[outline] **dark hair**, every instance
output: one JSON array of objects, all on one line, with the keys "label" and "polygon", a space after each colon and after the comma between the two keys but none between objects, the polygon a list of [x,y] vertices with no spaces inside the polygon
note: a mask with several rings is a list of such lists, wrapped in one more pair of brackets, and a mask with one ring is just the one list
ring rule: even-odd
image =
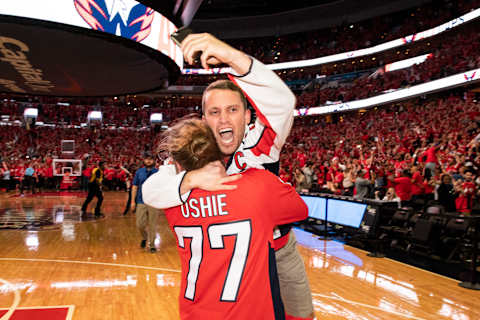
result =
[{"label": "dark hair", "polygon": [[148,151],[145,151],[143,154],[143,158],[146,159],[146,158],[155,159],[155,158],[152,152]]},{"label": "dark hair", "polygon": [[221,160],[223,156],[217,144],[212,130],[201,119],[185,119],[178,122],[166,132],[165,137],[162,141],[159,149],[168,152],[174,160],[180,164],[182,168],[188,171],[194,170],[200,168],[213,161]]},{"label": "dark hair", "polygon": [[412,176],[409,170],[408,169],[404,169],[403,171],[402,169],[402,176],[411,178]]},{"label": "dark hair", "polygon": [[237,92],[239,95],[245,110],[247,109],[247,100],[243,92],[236,84],[229,80],[218,80],[212,83],[204,90],[202,98],[202,113],[204,113],[205,101],[205,99],[207,92],[217,89],[222,90],[229,90],[235,92]]}]

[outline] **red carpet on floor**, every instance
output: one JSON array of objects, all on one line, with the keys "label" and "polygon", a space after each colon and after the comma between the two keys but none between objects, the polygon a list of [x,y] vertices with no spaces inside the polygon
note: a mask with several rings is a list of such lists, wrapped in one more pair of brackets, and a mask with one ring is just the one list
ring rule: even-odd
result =
[{"label": "red carpet on floor", "polygon": [[[59,307],[57,308],[48,308],[42,309],[44,308],[32,309],[18,309],[14,312],[10,318],[10,320],[65,320],[67,316],[69,308],[67,307]],[[9,310],[0,310],[0,317],[7,313]]]}]

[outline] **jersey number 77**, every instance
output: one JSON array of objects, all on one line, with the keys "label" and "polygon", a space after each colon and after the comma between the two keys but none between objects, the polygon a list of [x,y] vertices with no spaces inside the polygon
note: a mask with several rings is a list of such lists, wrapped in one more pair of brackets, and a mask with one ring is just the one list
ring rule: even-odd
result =
[{"label": "jersey number 77", "polygon": [[[236,302],[246,263],[248,256],[251,238],[251,220],[240,221],[209,225],[207,229],[208,238],[210,249],[216,250],[225,249],[224,242],[224,237],[231,236],[235,236],[235,244],[222,291],[220,297],[220,301],[227,302]],[[184,239],[191,239],[190,244],[190,251],[191,255],[187,277],[187,284],[184,295],[185,298],[194,301],[195,297],[196,285],[203,257],[203,242],[204,238],[202,226],[174,226],[174,230],[178,239],[178,243],[181,248],[185,248],[185,243]]]}]

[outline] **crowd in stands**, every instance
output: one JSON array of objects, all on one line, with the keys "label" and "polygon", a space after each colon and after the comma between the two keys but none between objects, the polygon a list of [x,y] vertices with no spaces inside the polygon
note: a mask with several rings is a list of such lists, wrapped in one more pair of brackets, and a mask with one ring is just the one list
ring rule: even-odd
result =
[{"label": "crowd in stands", "polygon": [[396,199],[404,206],[436,199],[449,211],[470,212],[474,206],[478,205],[480,180],[480,104],[474,100],[472,94],[452,96],[427,100],[419,99],[393,105],[386,108],[376,108],[360,113],[355,112],[323,118],[315,117],[298,118],[282,154],[281,161],[281,177],[296,186],[298,191],[305,190],[355,196],[359,198]]},{"label": "crowd in stands", "polygon": [[480,6],[480,0],[462,0],[458,1],[446,0],[444,1],[434,1],[418,8],[407,10],[394,14],[390,14],[354,24],[347,23],[341,26],[330,29],[298,33],[277,37],[271,37],[248,39],[239,39],[230,42],[235,46],[266,63],[273,63],[314,58],[365,48],[426,30],[456,18]]},{"label": "crowd in stands", "polygon": [[[480,25],[475,23],[461,32],[452,32],[442,39],[442,41],[437,48],[433,48],[432,57],[428,59],[423,63],[395,71],[389,72],[380,69],[376,72],[370,72],[354,81],[350,81],[345,84],[317,84],[311,92],[305,92],[300,95],[297,104],[299,106],[315,106],[324,105],[328,101],[351,101],[370,97],[389,90],[394,90],[434,80],[455,74],[468,71],[476,68],[480,68],[480,57],[477,53],[480,49],[480,36],[477,30]],[[428,51],[422,53],[430,53]]]},{"label": "crowd in stands", "polygon": [[[1,162],[0,175],[3,179],[1,188],[9,190],[17,187],[22,194],[25,186],[30,187],[32,192],[44,189],[69,189],[73,187],[79,187],[86,188],[86,180],[89,176],[92,169],[100,160],[106,162],[105,179],[105,184],[108,190],[126,189],[126,182],[134,167],[141,163],[142,153],[146,150],[152,150],[158,141],[154,130],[115,129],[115,130],[91,128],[59,128],[39,127],[28,130],[19,126],[0,126],[0,138],[2,148],[0,152]],[[82,177],[77,178],[62,171],[62,167],[72,167],[74,172],[77,164],[69,163],[53,166],[54,159],[73,159],[82,161]],[[62,149],[61,140],[75,140],[75,154],[65,154]],[[63,176],[67,176],[66,181]]]},{"label": "crowd in stands", "polygon": [[[480,198],[480,105],[472,93],[460,94],[451,91],[450,96],[426,99],[420,98],[386,107],[334,115],[296,118],[292,132],[282,152],[280,176],[301,191],[326,192],[363,198],[394,199],[406,206],[418,200],[428,201],[437,198],[449,211],[470,212]],[[124,189],[129,175],[135,166],[141,165],[141,154],[146,150],[152,150],[158,142],[159,133],[151,128],[141,129],[60,128],[38,127],[28,130],[20,126],[0,126],[1,155],[2,161],[1,176],[10,183],[3,181],[3,188],[13,189],[17,184],[21,192],[25,185],[46,188],[69,188],[68,183],[62,187],[63,178],[55,178],[52,166],[53,158],[66,158],[61,149],[61,140],[75,139],[75,158],[81,160],[84,165],[84,179],[79,178],[76,183],[83,187],[89,171],[100,159],[107,163],[105,178],[107,188],[111,190]]]},{"label": "crowd in stands", "polygon": [[23,113],[25,108],[38,108],[38,116],[37,121],[49,124],[74,125],[80,126],[83,123],[87,123],[87,116],[90,111],[101,111],[103,115],[102,121],[105,126],[124,127],[146,127],[150,126],[150,115],[153,113],[162,113],[163,119],[167,122],[184,116],[185,115],[200,110],[201,100],[201,96],[191,96],[187,97],[178,95],[170,95],[164,98],[148,99],[148,102],[141,99],[133,98],[128,102],[124,100],[119,103],[105,103],[105,105],[94,105],[72,104],[67,106],[59,105],[54,100],[45,102],[41,101],[25,101],[10,99],[4,99],[4,101],[0,101],[0,115],[9,117],[8,121],[23,121]]}]

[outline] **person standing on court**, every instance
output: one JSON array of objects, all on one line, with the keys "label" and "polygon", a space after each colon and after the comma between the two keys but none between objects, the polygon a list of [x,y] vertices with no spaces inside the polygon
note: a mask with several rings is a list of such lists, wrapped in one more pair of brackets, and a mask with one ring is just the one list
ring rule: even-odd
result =
[{"label": "person standing on court", "polygon": [[[225,64],[231,67],[230,80],[219,80],[212,83],[204,90],[202,101],[202,119],[212,130],[226,164],[227,174],[241,173],[251,168],[267,169],[278,176],[280,152],[291,130],[296,99],[294,94],[282,80],[262,63],[209,34],[189,34],[180,45],[186,61],[191,64],[197,59],[199,51],[202,66],[206,69],[214,65]],[[210,191],[231,190],[236,186],[226,183],[236,180],[235,176],[224,176],[221,169],[211,163],[199,169],[177,173],[174,165],[164,165],[143,186],[144,202],[161,210],[181,205],[187,201],[191,190],[197,188]],[[312,297],[304,263],[297,249],[295,235],[290,225],[276,227],[274,234],[274,246],[281,294],[288,320],[295,319],[314,319]],[[247,99],[255,110],[257,119],[250,125],[251,113],[247,106]]]},{"label": "person standing on court", "polygon": [[92,198],[97,197],[97,202],[95,210],[95,217],[98,218],[102,216],[101,211],[101,207],[103,200],[103,196],[102,187],[104,171],[105,166],[103,161],[99,161],[98,166],[92,170],[88,185],[88,194],[86,199],[82,206],[82,216],[85,216],[89,203],[94,199]]},{"label": "person standing on court", "polygon": [[145,248],[148,240],[150,252],[155,254],[156,250],[154,243],[158,216],[161,210],[145,205],[142,195],[142,185],[150,176],[159,170],[155,167],[155,160],[151,152],[145,152],[143,158],[144,166],[136,171],[132,185],[132,198],[135,199],[132,205],[132,211],[134,211],[136,215],[136,225],[140,232],[142,239],[140,244],[141,248]]}]

